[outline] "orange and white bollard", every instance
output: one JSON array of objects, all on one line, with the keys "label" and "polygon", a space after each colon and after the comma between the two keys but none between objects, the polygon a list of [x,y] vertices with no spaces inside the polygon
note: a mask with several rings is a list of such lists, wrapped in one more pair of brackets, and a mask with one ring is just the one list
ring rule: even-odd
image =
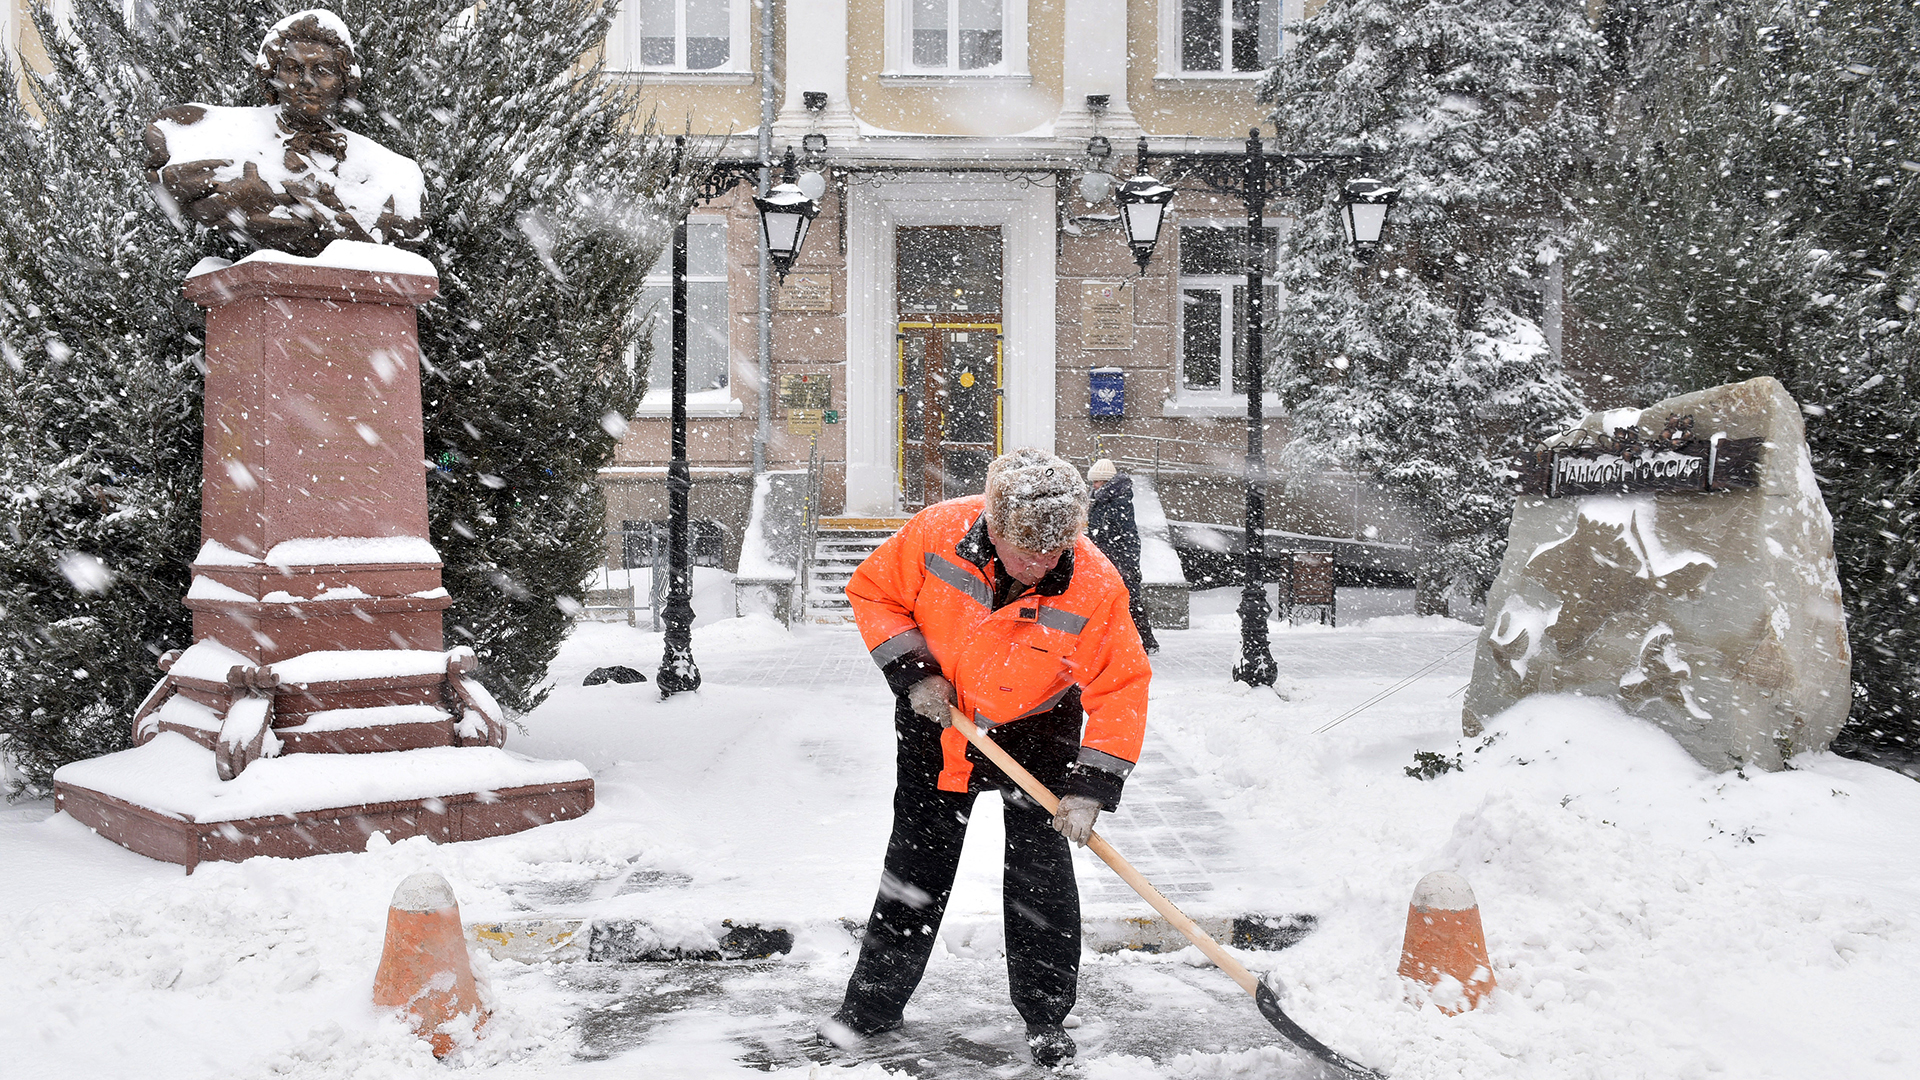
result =
[{"label": "orange and white bollard", "polygon": [[420,872],[405,879],[396,890],[389,911],[385,945],[373,988],[373,1004],[406,1010],[413,1030],[431,1043],[435,1056],[444,1059],[454,1048],[456,1031],[471,1030],[477,1034],[489,1016],[479,999],[457,904],[449,883],[438,873]]},{"label": "orange and white bollard", "polygon": [[1434,1004],[1450,1016],[1476,1007],[1495,985],[1487,950],[1481,917],[1473,891],[1464,878],[1454,873],[1442,871],[1428,874],[1418,882],[1410,904],[1399,975],[1437,988],[1447,977],[1457,982],[1463,1007],[1449,1007],[1457,1002],[1434,999]]}]

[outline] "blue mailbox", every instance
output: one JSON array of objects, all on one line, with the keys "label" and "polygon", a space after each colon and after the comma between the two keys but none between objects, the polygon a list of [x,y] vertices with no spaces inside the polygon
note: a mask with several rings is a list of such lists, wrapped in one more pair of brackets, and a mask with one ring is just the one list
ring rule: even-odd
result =
[{"label": "blue mailbox", "polygon": [[1090,370],[1090,418],[1120,418],[1124,415],[1125,392],[1125,372],[1119,367],[1097,367]]}]

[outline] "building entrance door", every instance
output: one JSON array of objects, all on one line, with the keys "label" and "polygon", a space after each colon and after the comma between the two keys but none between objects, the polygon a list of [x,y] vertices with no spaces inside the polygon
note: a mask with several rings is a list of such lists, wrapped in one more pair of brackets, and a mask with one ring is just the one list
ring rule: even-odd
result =
[{"label": "building entrance door", "polygon": [[1000,452],[1003,429],[1003,349],[1001,308],[1002,240],[1000,227],[904,226],[897,229],[899,324],[897,470],[901,505],[914,510],[940,500],[983,491],[987,464]]}]

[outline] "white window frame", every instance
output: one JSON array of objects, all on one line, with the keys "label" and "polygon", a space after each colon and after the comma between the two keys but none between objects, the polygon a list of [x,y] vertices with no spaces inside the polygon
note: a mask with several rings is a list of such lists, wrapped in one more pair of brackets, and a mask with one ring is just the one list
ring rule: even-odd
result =
[{"label": "white window frame", "polygon": [[[720,328],[727,342],[726,386],[710,390],[688,392],[688,411],[691,416],[737,416],[743,413],[743,406],[735,394],[736,381],[732,367],[732,292],[731,233],[735,223],[724,213],[693,213],[688,218],[688,225],[721,225],[725,230],[722,242],[724,265],[720,273],[688,273],[688,284],[718,282],[725,285],[726,305],[720,316]],[[671,414],[671,380],[649,380],[648,389],[635,411],[635,417],[663,417]],[[645,288],[672,289],[671,245],[665,248],[642,283]],[[671,315],[670,298],[656,310],[660,318],[670,326]],[[649,360],[666,364],[665,370],[670,372],[670,358],[656,355]],[[694,328],[690,317],[689,333]]]},{"label": "white window frame", "polygon": [[[937,85],[943,83],[964,83],[982,79],[1031,79],[1028,57],[1028,0],[1002,0],[1003,31],[1001,63],[990,67],[962,70],[955,66],[921,67],[914,64],[912,42],[912,0],[885,0],[882,85]],[[950,28],[956,25],[959,0],[948,0]],[[957,66],[957,32],[950,32],[949,56]]]},{"label": "white window frame", "polygon": [[636,11],[636,0],[623,0],[609,29],[606,47],[606,68],[611,73],[644,76],[646,81],[654,83],[688,82],[693,83],[750,83],[754,74],[752,30],[750,18],[751,0],[728,0],[729,52],[727,63],[717,68],[693,70],[684,66],[687,45],[685,29],[685,0],[674,0],[676,16],[675,45],[677,62],[666,65],[645,65],[640,62],[637,52],[639,47],[638,28],[631,13]]},{"label": "white window frame", "polygon": [[[1182,67],[1181,28],[1182,0],[1158,0],[1156,81],[1247,81],[1259,79],[1265,71],[1186,70]],[[1304,18],[1304,0],[1277,0],[1280,4],[1280,48],[1283,53],[1291,44],[1285,27]],[[1222,0],[1223,33],[1230,14],[1232,0]]]},{"label": "white window frame", "polygon": [[[1245,273],[1189,275],[1180,271],[1177,257],[1175,265],[1173,342],[1174,350],[1173,395],[1163,403],[1163,416],[1225,416],[1245,413],[1246,392],[1233,389],[1232,370],[1236,360],[1234,326],[1236,314],[1232,299],[1235,288],[1246,285]],[[1198,288],[1222,293],[1220,330],[1222,347],[1219,389],[1194,389],[1187,386],[1184,296],[1188,290]],[[1275,232],[1274,249],[1269,252],[1267,283],[1271,293],[1269,316],[1286,294],[1273,271],[1281,230],[1290,223],[1287,218],[1267,217],[1262,224]],[[1174,219],[1168,223],[1174,229],[1215,227],[1244,229],[1243,218],[1204,217]],[[1263,391],[1263,406],[1271,415],[1279,411],[1281,404],[1276,391]],[[1264,342],[1270,359],[1278,350],[1279,343],[1270,336]]]}]

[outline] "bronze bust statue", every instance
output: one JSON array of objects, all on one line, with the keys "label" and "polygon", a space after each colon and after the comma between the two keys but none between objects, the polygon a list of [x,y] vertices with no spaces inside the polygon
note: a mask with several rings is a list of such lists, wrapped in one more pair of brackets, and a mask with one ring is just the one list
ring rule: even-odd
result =
[{"label": "bronze bust statue", "polygon": [[165,108],[144,132],[148,175],[163,206],[253,246],[312,258],[337,239],[405,245],[425,238],[423,215],[424,180],[417,163],[335,123],[340,103],[355,96],[361,81],[351,34],[335,14],[317,8],[289,15],[269,31],[255,60],[255,71],[270,106],[246,108],[186,104]]}]

